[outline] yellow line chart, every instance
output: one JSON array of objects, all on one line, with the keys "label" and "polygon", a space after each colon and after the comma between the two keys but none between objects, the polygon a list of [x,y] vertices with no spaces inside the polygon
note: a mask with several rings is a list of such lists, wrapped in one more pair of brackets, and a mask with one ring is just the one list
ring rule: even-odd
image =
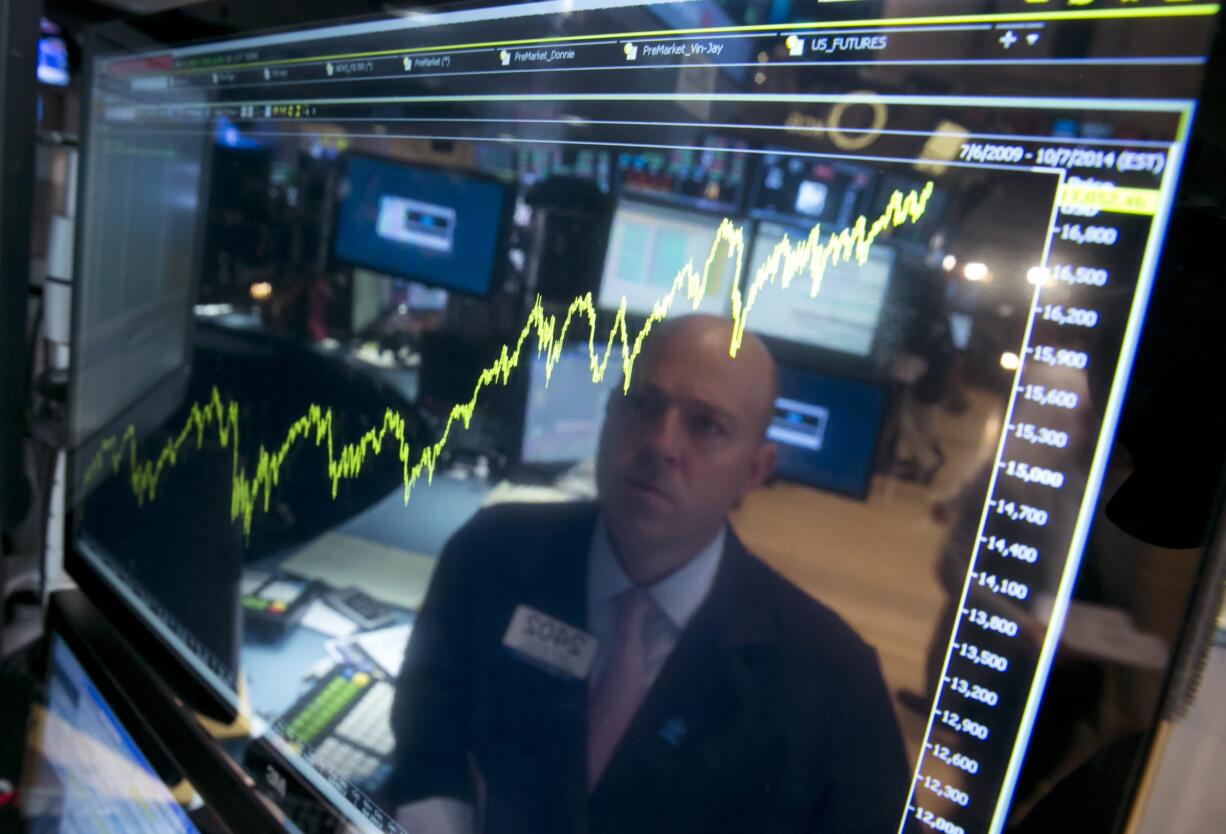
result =
[{"label": "yellow line chart", "polygon": [[[256,507],[266,512],[279,481],[282,464],[299,442],[310,441],[325,450],[332,499],[336,498],[341,480],[358,478],[370,455],[380,456],[388,446],[396,450],[402,467],[405,505],[422,474],[429,484],[455,423],[469,426],[483,389],[492,384],[506,384],[534,336],[537,356],[545,355],[546,382],[561,355],[572,320],[587,321],[589,357],[593,383],[602,380],[619,343],[624,391],[628,388],[635,363],[654,324],[668,317],[680,294],[696,309],[705,295],[708,279],[719,257],[735,260],[735,277],[741,274],[745,250],[744,229],[725,217],[721,223],[700,272],[688,261],[678,272],[668,292],[658,299],[638,332],[631,338],[624,297],[600,352],[597,346],[597,311],[590,292],[573,300],[563,317],[546,313],[539,296],[512,348],[504,343],[497,359],[480,373],[469,401],[453,405],[437,441],[422,448],[415,462],[405,434],[406,419],[392,408],[387,409],[381,424],[367,429],[355,442],[337,444],[333,434],[333,410],[313,403],[290,427],[280,445],[272,449],[260,446],[250,475],[241,456],[239,439],[240,409],[236,401],[225,402],[216,387],[207,401],[193,404],[181,430],[166,441],[156,457],[140,458],[135,426],[131,425],[121,434],[104,439],[81,476],[84,488],[109,469],[117,476],[127,462],[130,485],[139,505],[156,500],[161,475],[176,464],[183,448],[194,436],[196,449],[202,448],[210,428],[215,429],[220,447],[230,449],[232,465],[231,522],[241,520],[244,536],[249,536]],[[734,359],[742,343],[750,313],[759,294],[770,285],[786,290],[798,276],[808,276],[810,297],[818,296],[827,267],[845,261],[864,265],[877,238],[887,230],[922,218],[935,185],[930,181],[919,191],[893,192],[882,214],[871,222],[865,217],[822,241],[820,225],[815,225],[805,239],[794,242],[785,236],[755,272],[743,295],[735,278],[731,283],[731,313],[733,327],[728,353]]]}]

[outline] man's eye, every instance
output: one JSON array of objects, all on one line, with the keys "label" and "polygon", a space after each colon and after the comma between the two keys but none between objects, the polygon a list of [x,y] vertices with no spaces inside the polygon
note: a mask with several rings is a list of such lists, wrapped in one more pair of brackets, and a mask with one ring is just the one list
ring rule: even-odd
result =
[{"label": "man's eye", "polygon": [[723,423],[714,418],[702,416],[696,418],[693,422],[695,433],[703,437],[714,438],[726,436],[727,430]]},{"label": "man's eye", "polygon": [[652,398],[645,392],[632,390],[625,395],[624,404],[627,412],[633,415],[642,415],[648,413],[653,405]]}]

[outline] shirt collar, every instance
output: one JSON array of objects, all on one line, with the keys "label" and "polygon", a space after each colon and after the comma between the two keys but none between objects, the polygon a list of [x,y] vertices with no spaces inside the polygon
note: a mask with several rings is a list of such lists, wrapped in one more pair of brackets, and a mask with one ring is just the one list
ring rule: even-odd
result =
[{"label": "shirt collar", "polygon": [[[683,566],[659,581],[644,588],[677,628],[684,629],[707,595],[713,583],[722,555],[726,539],[725,525],[710,542],[693,558]],[[616,556],[604,522],[601,518],[597,523],[589,553],[587,585],[588,612],[594,612],[634,584],[626,574]]]}]

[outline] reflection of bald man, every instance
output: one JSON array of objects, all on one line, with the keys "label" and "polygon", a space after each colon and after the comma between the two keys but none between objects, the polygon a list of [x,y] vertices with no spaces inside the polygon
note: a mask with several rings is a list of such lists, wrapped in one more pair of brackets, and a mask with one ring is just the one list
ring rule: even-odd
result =
[{"label": "reflection of bald man", "polygon": [[[729,358],[730,323],[694,315],[658,326],[648,338],[626,397],[611,397],[597,457],[598,502],[594,505],[502,506],[481,513],[454,536],[444,551],[407,651],[393,717],[398,747],[388,798],[413,834],[481,830],[494,834],[554,832],[894,832],[902,815],[908,777],[902,742],[874,654],[837,616],[789,584],[748,552],[727,525],[726,514],[771,473],[777,450],[764,439],[775,396],[775,366],[760,341],[747,337],[735,360]],[[551,654],[539,635],[568,635],[566,657]]]}]

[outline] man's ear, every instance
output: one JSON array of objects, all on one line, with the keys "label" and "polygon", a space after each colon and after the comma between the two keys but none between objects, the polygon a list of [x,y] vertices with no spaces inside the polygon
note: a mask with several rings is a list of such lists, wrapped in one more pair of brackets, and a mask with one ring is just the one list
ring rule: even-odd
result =
[{"label": "man's ear", "polygon": [[751,460],[751,470],[742,488],[739,499],[743,500],[749,493],[761,486],[772,473],[777,462],[778,454],[778,447],[774,442],[763,441],[756,449]]}]

